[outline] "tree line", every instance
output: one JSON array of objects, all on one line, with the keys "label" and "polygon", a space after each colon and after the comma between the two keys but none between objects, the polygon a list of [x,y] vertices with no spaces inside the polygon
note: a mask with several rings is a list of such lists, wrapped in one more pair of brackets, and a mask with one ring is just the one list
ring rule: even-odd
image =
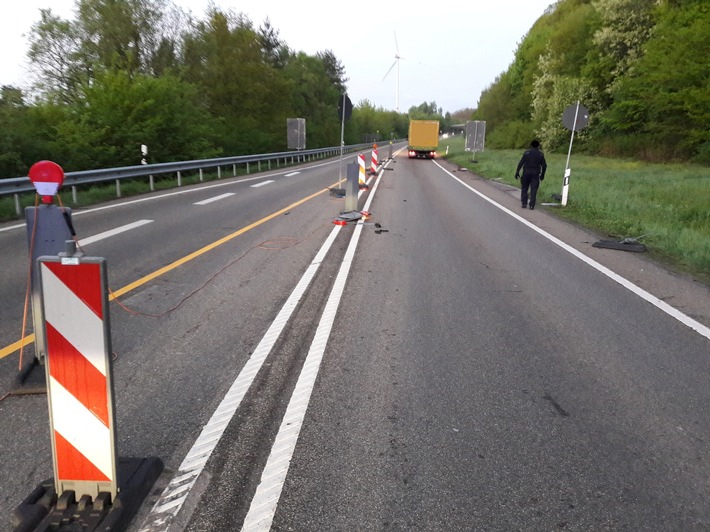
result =
[{"label": "tree line", "polygon": [[[292,50],[267,19],[258,28],[245,14],[210,6],[202,19],[188,15],[169,0],[76,0],[74,19],[62,19],[47,8],[29,31],[29,56],[32,79],[28,90],[6,85],[0,89],[0,177],[24,176],[33,163],[44,158],[58,161],[66,171],[133,165],[141,161],[140,145],[149,146],[149,162],[164,162],[287,150],[286,118],[306,118],[308,148],[340,145],[341,125],[338,110],[348,80],[343,66],[330,49],[310,55]],[[408,116],[377,108],[367,100],[357,103],[345,130],[345,144],[406,136]]]},{"label": "tree line", "polygon": [[565,108],[579,101],[590,110],[590,125],[580,132],[574,144],[593,154],[632,157],[655,161],[679,160],[710,164],[710,38],[710,4],[705,0],[559,0],[548,8],[519,43],[512,63],[481,95],[474,118],[487,121],[487,147],[523,147],[536,135],[549,150],[562,150],[569,142],[570,132],[564,129],[560,118]]}]

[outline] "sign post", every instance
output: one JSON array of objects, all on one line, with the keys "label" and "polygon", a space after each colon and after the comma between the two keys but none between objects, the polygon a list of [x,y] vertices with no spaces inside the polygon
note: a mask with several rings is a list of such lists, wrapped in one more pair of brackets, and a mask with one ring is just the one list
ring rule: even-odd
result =
[{"label": "sign post", "polygon": [[575,131],[583,129],[587,125],[589,117],[589,111],[577,101],[576,105],[571,105],[566,108],[562,116],[563,125],[572,132],[569,147],[563,182],[561,205],[566,206],[568,198],[569,185],[571,173],[569,166],[573,141],[574,139]]}]

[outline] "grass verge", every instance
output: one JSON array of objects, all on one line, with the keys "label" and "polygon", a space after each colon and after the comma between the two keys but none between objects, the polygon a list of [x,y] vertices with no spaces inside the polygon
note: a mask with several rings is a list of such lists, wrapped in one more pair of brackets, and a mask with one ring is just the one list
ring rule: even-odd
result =
[{"label": "grass verge", "polygon": [[[573,221],[614,239],[637,238],[647,246],[650,255],[672,269],[691,275],[710,285],[710,168],[698,165],[682,164],[655,164],[636,161],[577,155],[573,151],[570,161],[571,174],[568,203],[566,207],[548,207],[558,216]],[[447,159],[484,177],[519,186],[514,177],[516,166],[522,154],[520,150],[489,150],[475,154],[476,162],[472,162],[472,153],[464,151],[463,137],[442,140],[439,153],[444,153],[448,145]],[[538,193],[538,203],[553,202],[553,194],[561,194],[567,154],[546,154],[548,169]]]}]

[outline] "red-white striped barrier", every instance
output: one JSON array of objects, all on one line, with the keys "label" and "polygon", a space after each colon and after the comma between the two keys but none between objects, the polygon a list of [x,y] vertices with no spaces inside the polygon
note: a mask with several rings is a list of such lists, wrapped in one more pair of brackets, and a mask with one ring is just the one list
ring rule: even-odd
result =
[{"label": "red-white striped barrier", "polygon": [[39,258],[42,302],[44,310],[47,349],[46,364],[52,445],[56,490],[59,495],[67,490],[74,490],[77,496],[88,495],[94,498],[101,492],[110,492],[115,499],[117,492],[116,457],[110,339],[105,261],[100,258],[46,258]]},{"label": "red-white striped barrier", "polygon": [[378,155],[377,144],[373,145],[371,160],[371,174],[376,176],[378,164]]},{"label": "red-white striped barrier", "polygon": [[359,186],[362,187],[366,185],[366,177],[365,160],[365,156],[361,152],[358,156],[359,170]]}]

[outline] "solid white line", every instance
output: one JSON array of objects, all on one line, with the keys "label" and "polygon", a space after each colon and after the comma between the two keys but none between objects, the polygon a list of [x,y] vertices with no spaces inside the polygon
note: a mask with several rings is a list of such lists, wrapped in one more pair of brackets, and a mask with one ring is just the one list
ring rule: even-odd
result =
[{"label": "solid white line", "polygon": [[153,222],[153,220],[140,220],[135,222],[89,237],[79,240],[79,245],[84,246],[116,235],[142,226]]},{"label": "solid white line", "polygon": [[487,197],[446,170],[438,162],[434,161],[439,167],[451,177],[486,201],[519,221],[549,240],[630,291],[658,308],[667,314],[710,340],[710,329],[704,325],[679,311],[665,302],[591,258],[572,247],[503,206]]},{"label": "solid white line", "polygon": [[268,181],[263,181],[263,182],[252,185],[251,184],[251,188],[257,188],[262,186],[267,185],[274,182],[273,180],[266,180]]},{"label": "solid white line", "polygon": [[[192,488],[223,433],[276,341],[283,330],[333,243],[342,226],[335,226],[332,231],[253,353],[193,446],[186,456],[172,480],[167,486],[140,528],[140,532],[162,532],[167,530],[189,495]],[[366,203],[365,208],[370,206],[376,185]],[[354,229],[357,234],[361,232],[362,222]],[[211,446],[204,445],[207,440],[213,441]],[[365,192],[361,190],[358,194],[359,197]],[[219,434],[219,438],[214,438],[215,434]]]},{"label": "solid white line", "polygon": [[291,177],[297,175],[301,173],[300,171],[295,171],[297,172],[293,172],[286,174],[285,173],[285,177]]},{"label": "solid white line", "polygon": [[208,199],[193,203],[195,204],[193,205],[200,205],[200,206],[209,204],[210,203],[235,195],[235,193],[226,193]]},{"label": "solid white line", "polygon": [[[340,231],[341,226],[335,226],[284,305],[232,385],[230,389],[208,422],[171,481],[165,489],[141,527],[140,532],[152,532],[165,531],[178,513],[207,461],[256,376],[298,304]],[[205,445],[206,440],[212,441],[211,445]],[[215,434],[219,434],[219,438],[215,438]]]},{"label": "solid white line", "polygon": [[[269,531],[271,527],[288,471],[318,373],[341,299],[363,227],[361,220],[356,226],[330,294],[300,375],[284,416],[266,465],[262,473],[260,483],[252,500],[242,528],[243,532]],[[373,199],[383,171],[381,171],[363,209],[367,211]]]}]

